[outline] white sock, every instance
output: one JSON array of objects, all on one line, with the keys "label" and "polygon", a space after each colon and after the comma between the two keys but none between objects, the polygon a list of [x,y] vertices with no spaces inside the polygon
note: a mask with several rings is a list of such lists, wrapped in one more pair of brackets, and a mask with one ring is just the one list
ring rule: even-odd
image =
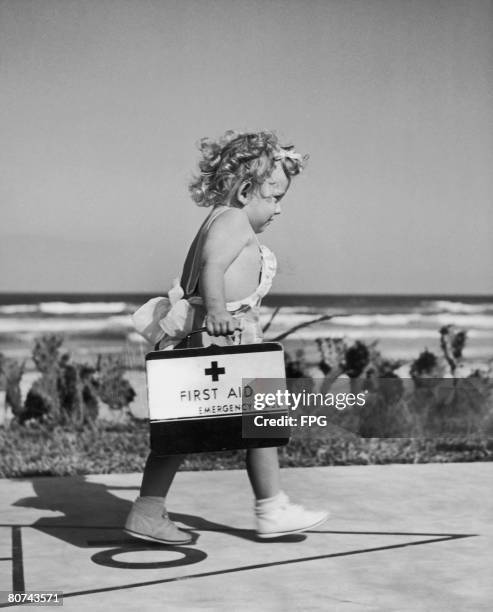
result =
[{"label": "white sock", "polygon": [[140,496],[135,499],[135,504],[143,508],[146,508],[150,510],[159,510],[163,511],[165,507],[165,497],[151,496]]},{"label": "white sock", "polygon": [[274,496],[267,498],[257,499],[255,505],[255,510],[262,513],[276,508],[280,506],[282,502],[286,499],[286,495],[281,491]]}]

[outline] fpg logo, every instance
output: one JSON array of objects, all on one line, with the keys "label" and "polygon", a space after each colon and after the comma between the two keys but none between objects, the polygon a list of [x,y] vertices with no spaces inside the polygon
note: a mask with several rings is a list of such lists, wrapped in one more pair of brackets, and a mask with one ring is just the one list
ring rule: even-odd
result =
[{"label": "fpg logo", "polygon": [[311,425],[326,426],[327,424],[327,417],[324,415],[301,415],[300,420],[300,425],[303,426],[313,426]]}]

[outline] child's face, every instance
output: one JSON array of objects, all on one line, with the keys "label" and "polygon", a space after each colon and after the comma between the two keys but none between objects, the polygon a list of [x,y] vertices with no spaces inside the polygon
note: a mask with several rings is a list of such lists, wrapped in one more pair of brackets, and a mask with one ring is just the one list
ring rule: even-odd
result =
[{"label": "child's face", "polygon": [[262,185],[250,195],[244,208],[255,233],[261,233],[268,227],[276,215],[281,213],[280,201],[289,188],[290,182],[284,171],[280,162],[277,162],[270,177],[266,179]]}]

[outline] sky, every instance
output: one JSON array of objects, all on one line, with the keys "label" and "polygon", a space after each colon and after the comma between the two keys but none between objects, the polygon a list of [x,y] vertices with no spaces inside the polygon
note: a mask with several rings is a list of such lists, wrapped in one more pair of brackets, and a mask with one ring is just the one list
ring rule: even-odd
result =
[{"label": "sky", "polygon": [[190,201],[187,186],[198,162],[197,140],[204,136],[218,137],[227,129],[250,130],[275,129],[281,138],[311,156],[306,171],[294,181],[284,201],[282,214],[261,238],[278,256],[279,272],[272,290],[277,293],[416,293],[493,294],[493,72],[493,1],[479,0],[0,0],[0,131],[3,144],[0,154],[0,292],[155,292],[160,295],[180,272],[187,248],[207,211]]}]

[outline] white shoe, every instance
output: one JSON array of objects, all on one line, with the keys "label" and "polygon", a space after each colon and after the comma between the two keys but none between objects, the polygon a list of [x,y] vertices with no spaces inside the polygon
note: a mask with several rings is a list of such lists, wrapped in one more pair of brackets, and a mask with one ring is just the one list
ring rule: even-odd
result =
[{"label": "white shoe", "polygon": [[124,531],[133,537],[149,541],[158,542],[162,544],[172,545],[189,544],[193,538],[187,533],[179,529],[169,518],[164,506],[154,503],[146,503],[145,498],[138,497],[134,503],[125,523]]},{"label": "white shoe", "polygon": [[289,499],[285,493],[281,492],[276,497],[265,501],[261,500],[256,504],[255,509],[257,528],[257,536],[260,538],[274,538],[295,533],[299,533],[318,526],[325,522],[329,518],[329,513],[325,511],[311,511],[307,510],[302,506],[290,503]]}]

